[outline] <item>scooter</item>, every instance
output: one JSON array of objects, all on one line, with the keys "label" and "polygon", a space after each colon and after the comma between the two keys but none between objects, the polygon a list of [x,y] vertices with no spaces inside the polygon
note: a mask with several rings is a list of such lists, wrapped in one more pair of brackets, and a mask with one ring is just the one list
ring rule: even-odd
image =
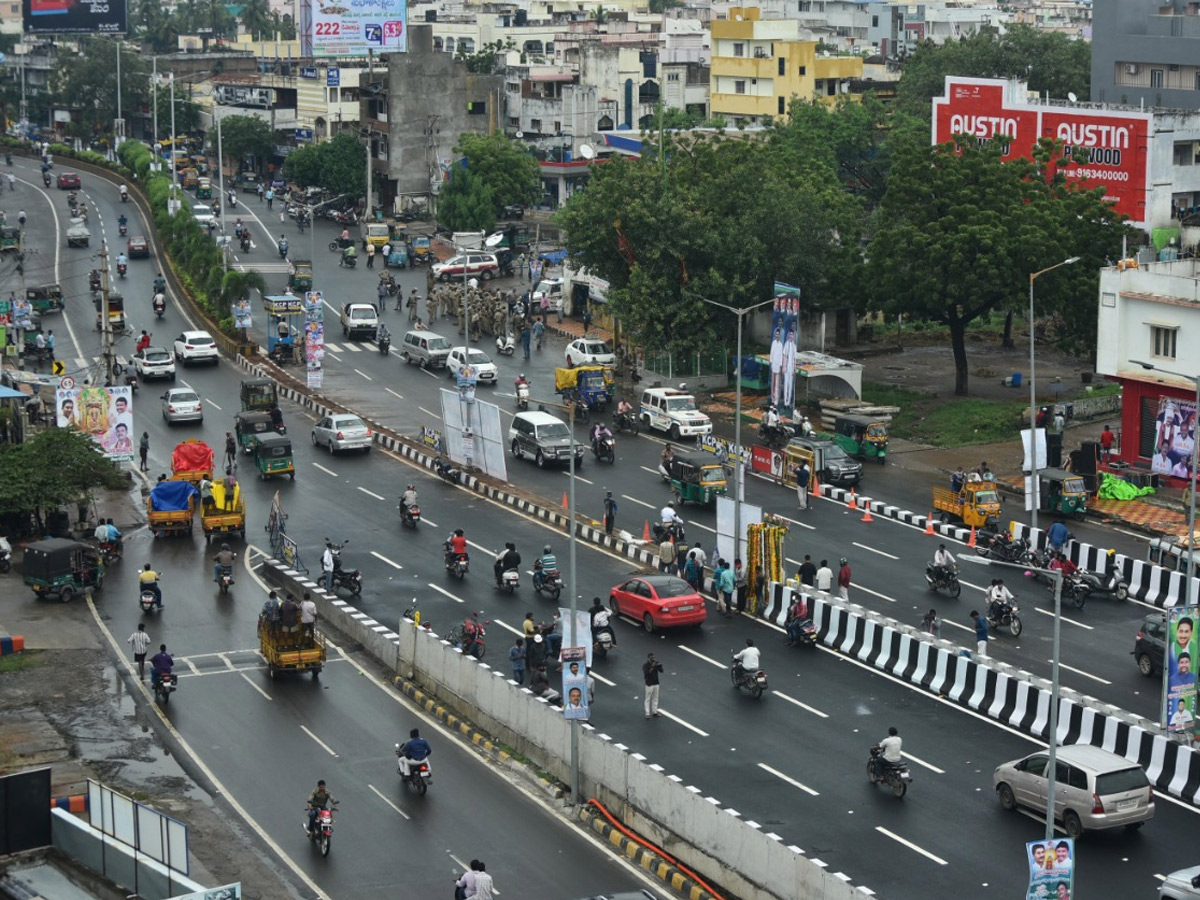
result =
[{"label": "scooter", "polygon": [[903,762],[895,764],[886,763],[881,759],[882,750],[879,745],[873,745],[870,750],[870,757],[867,768],[868,779],[873,784],[881,783],[890,788],[897,797],[903,797],[912,778],[907,765]]},{"label": "scooter", "polygon": [[178,680],[178,675],[172,673],[155,677],[152,674],[152,687],[155,699],[164,705],[168,704],[170,695],[177,690]]},{"label": "scooter", "polygon": [[378,339],[377,343],[380,354],[386,356],[390,353],[391,337],[386,335]]},{"label": "scooter", "polygon": [[684,541],[686,538],[683,524],[681,520],[676,520],[665,527],[661,522],[655,523],[652,527],[655,541],[660,544],[665,540],[670,538],[676,543]]},{"label": "scooter", "polygon": [[221,594],[228,594],[230,587],[234,584],[233,571],[233,566],[221,566],[218,576],[216,580]]},{"label": "scooter", "polygon": [[758,700],[768,688],[767,677],[764,670],[760,669],[753,671],[743,669],[739,674],[736,658],[730,668],[731,682],[736,689],[744,689]]},{"label": "scooter", "polygon": [[452,553],[449,541],[444,542],[444,562],[446,570],[460,579],[464,579],[469,570],[469,561],[465,554]]},{"label": "scooter", "polygon": [[288,252],[288,242],[285,240],[280,240],[277,245],[280,258],[286,260]]},{"label": "scooter", "polygon": [[350,256],[343,254],[339,261],[339,266],[341,267],[356,268],[357,256]]},{"label": "scooter", "polygon": [[127,269],[127,264],[118,262],[117,267],[118,274],[121,279],[123,279],[126,277]]},{"label": "scooter", "polygon": [[128,226],[125,224],[119,224],[119,234],[122,238],[126,236],[128,231]]},{"label": "scooter", "polygon": [[[1121,577],[1115,566],[1110,566],[1107,573],[1102,576],[1097,573],[1080,569],[1075,577],[1080,588],[1084,590],[1084,597],[1093,594],[1101,594],[1111,596],[1122,602],[1127,601],[1129,594],[1128,585]],[[1076,606],[1082,607],[1083,603],[1077,601]]]},{"label": "scooter", "polygon": [[156,608],[161,611],[161,607],[157,606],[156,596],[154,591],[147,585],[142,585],[140,593],[139,602],[143,614],[148,614]]},{"label": "scooter", "polygon": [[957,566],[953,565],[946,567],[938,567],[931,561],[926,565],[925,576],[930,590],[946,590],[954,598],[958,598],[961,593],[961,583],[959,582]]},{"label": "scooter", "polygon": [[43,172],[43,181],[46,188],[50,188],[51,179],[51,175],[47,172]]},{"label": "scooter", "polygon": [[333,809],[338,804],[335,800],[332,806],[328,806],[318,809],[314,828],[310,829],[307,816],[302,826],[310,842],[317,844],[323,857],[329,854],[333,827]]},{"label": "scooter", "polygon": [[131,393],[136,395],[139,387],[139,380],[136,374],[125,374],[125,384],[131,388]]},{"label": "scooter", "polygon": [[162,318],[165,312],[165,300],[159,296],[156,296],[152,301],[153,310],[156,317],[158,318]]},{"label": "scooter", "polygon": [[397,768],[403,783],[417,790],[419,794],[424,795],[432,781],[432,774],[428,758],[421,760],[410,760],[409,769],[409,774],[405,777],[399,762],[401,755],[401,744],[395,744],[395,751],[398,759]]},{"label": "scooter", "polygon": [[497,587],[502,590],[512,595],[520,585],[519,569],[514,568],[503,571],[500,576],[500,581]]},{"label": "scooter", "polygon": [[614,646],[614,642],[612,634],[608,627],[595,631],[593,642],[593,654],[601,659],[605,659],[610,649]]},{"label": "scooter", "polygon": [[128,201],[128,190],[120,190],[120,196],[121,202],[124,203]]},{"label": "scooter", "polygon": [[399,505],[401,525],[416,529],[420,521],[421,515],[420,508],[415,504],[407,506]]},{"label": "scooter", "polygon": [[506,356],[511,356],[515,353],[516,343],[513,334],[505,334],[496,338],[496,347],[498,354]]},{"label": "scooter", "polygon": [[452,484],[458,484],[461,478],[461,472],[443,459],[439,458],[435,465],[435,471],[442,480]]},{"label": "scooter", "polygon": [[341,558],[342,549],[348,544],[348,540],[336,546],[326,537],[326,546],[330,549],[333,561],[332,584],[332,589],[335,594],[341,587],[345,587],[355,596],[361,594],[363,583],[363,577],[361,571],[357,569],[351,570],[343,568]]},{"label": "scooter", "polygon": [[515,386],[517,401],[517,406],[519,410],[523,411],[528,409],[529,401],[529,383],[524,381],[516,381]]},{"label": "scooter", "polygon": [[532,578],[534,587],[537,592],[546,594],[557,602],[563,587],[561,573],[558,569],[543,573],[540,567],[536,567],[533,571],[529,572]]}]

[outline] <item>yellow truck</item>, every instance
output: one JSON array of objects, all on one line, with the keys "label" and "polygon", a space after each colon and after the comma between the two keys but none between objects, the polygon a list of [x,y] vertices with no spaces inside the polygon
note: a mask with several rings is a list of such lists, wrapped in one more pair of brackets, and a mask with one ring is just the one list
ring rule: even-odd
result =
[{"label": "yellow truck", "polygon": [[999,522],[1001,503],[995,483],[991,481],[969,481],[964,484],[962,491],[956,493],[948,488],[933,488],[933,508],[941,513],[940,518],[944,523],[953,518],[959,519],[967,526],[982,527]]}]

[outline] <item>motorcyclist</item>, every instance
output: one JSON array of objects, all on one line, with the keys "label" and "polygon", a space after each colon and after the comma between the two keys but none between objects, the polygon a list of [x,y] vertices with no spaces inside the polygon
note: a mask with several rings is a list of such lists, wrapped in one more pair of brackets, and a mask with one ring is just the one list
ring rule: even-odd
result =
[{"label": "motorcyclist", "polygon": [[236,219],[234,227],[235,236],[240,238],[242,235],[244,230],[244,226],[242,221],[240,217]]},{"label": "motorcyclist", "polygon": [[21,209],[18,214],[18,222],[19,226],[24,227],[26,223],[27,219],[25,211]]},{"label": "motorcyclist", "polygon": [[1071,579],[1077,576],[1079,571],[1078,566],[1074,563],[1062,552],[1054,552],[1049,565],[1049,569],[1060,571],[1064,579]]},{"label": "motorcyclist", "polygon": [[343,230],[339,238],[339,245],[344,249],[352,244],[348,228]]},{"label": "motorcyclist", "polygon": [[119,191],[122,202],[126,201],[128,197],[128,190],[126,184],[121,184],[119,187]]},{"label": "motorcyclist", "polygon": [[221,579],[222,571],[228,569],[231,576],[231,584],[232,582],[232,572],[236,554],[232,551],[227,543],[222,543],[220,550],[214,557],[215,564],[213,569],[214,575],[214,581],[219,583]]},{"label": "motorcyclist", "polygon": [[155,600],[155,606],[160,609],[162,608],[162,596],[159,584],[159,573],[153,570],[150,564],[146,563],[143,570],[139,575],[139,580],[141,589],[150,591],[154,594]]},{"label": "motorcyclist", "polygon": [[351,243],[344,247],[342,254],[342,264],[352,264],[356,262],[357,254],[357,249],[353,243]]},{"label": "motorcyclist", "polygon": [[446,562],[448,566],[457,559],[461,559],[465,561],[469,561],[469,556],[467,550],[467,543],[463,529],[456,529],[454,533],[447,539],[446,544],[447,549],[446,554]]},{"label": "motorcyclist", "polygon": [[814,429],[808,417],[804,416],[801,422],[801,430],[804,437],[811,437],[814,433]]},{"label": "motorcyclist", "polygon": [[282,412],[278,405],[273,403],[270,408],[269,411],[273,428],[278,431],[283,425],[283,417]]},{"label": "motorcyclist", "polygon": [[539,587],[544,583],[546,576],[552,573],[557,573],[558,569],[557,561],[552,551],[551,545],[545,544],[542,555],[535,563],[535,567],[533,577],[535,587]]},{"label": "motorcyclist", "polygon": [[674,501],[669,501],[667,505],[663,507],[660,513],[660,520],[664,528],[666,528],[677,523],[682,524],[682,521],[675,509]]},{"label": "motorcyclist", "polygon": [[879,742],[880,754],[874,757],[876,772],[879,777],[883,777],[887,770],[901,764],[903,760],[901,751],[902,741],[895,726],[890,726],[886,737]]},{"label": "motorcyclist", "polygon": [[316,787],[309,795],[306,804],[308,812],[308,833],[313,833],[318,813],[321,809],[332,806],[336,802],[331,793],[327,790],[325,780],[319,780]]},{"label": "motorcyclist", "polygon": [[661,452],[659,471],[663,478],[668,481],[670,480],[670,467],[674,457],[674,448],[668,443]]},{"label": "motorcyclist", "polygon": [[117,257],[116,263],[117,263],[118,270],[126,269],[128,264],[128,259],[125,253],[121,252]]},{"label": "motorcyclist", "polygon": [[518,570],[522,560],[513,542],[506,542],[505,549],[496,556],[493,567],[497,586],[503,587],[502,577],[504,572],[514,569]]},{"label": "motorcyclist", "polygon": [[277,245],[279,253],[282,258],[286,258],[288,250],[288,243],[286,237],[281,234]]},{"label": "motorcyclist", "polygon": [[1004,607],[1010,605],[1015,598],[1004,584],[1003,579],[994,579],[986,592],[986,596],[988,603],[988,618],[994,621],[999,621]]},{"label": "motorcyclist", "polygon": [[410,730],[410,739],[400,746],[398,752],[400,772],[403,778],[409,778],[411,763],[420,762],[428,758],[432,754],[432,749],[428,742],[420,736],[419,729],[414,728]]},{"label": "motorcyclist", "polygon": [[616,636],[610,622],[610,614],[599,596],[593,598],[593,605],[589,609],[593,642],[597,641],[600,633],[605,631],[609,634],[612,648],[617,646]]},{"label": "motorcyclist", "polygon": [[597,422],[593,427],[591,435],[591,439],[593,452],[597,452],[602,442],[613,437],[612,432],[605,423]]},{"label": "motorcyclist", "polygon": [[799,591],[795,593],[795,600],[788,611],[786,625],[789,646],[793,646],[800,642],[801,631],[805,622],[809,621],[807,601],[803,592]]},{"label": "motorcyclist", "polygon": [[380,343],[386,340],[390,343],[390,332],[385,323],[381,322],[377,323],[376,338],[376,342]]},{"label": "motorcyclist", "polygon": [[160,644],[160,651],[151,660],[152,667],[151,672],[151,686],[156,685],[161,677],[170,676],[173,668],[173,658],[167,651],[166,644]]},{"label": "motorcyclist", "polygon": [[939,545],[939,549],[935,553],[933,561],[936,576],[941,579],[947,579],[952,571],[951,567],[955,565],[955,558],[946,547],[944,543]]},{"label": "motorcyclist", "polygon": [[527,387],[531,384],[530,382],[524,373],[520,373],[515,380],[514,384],[519,387],[519,386],[523,385]]},{"label": "motorcyclist", "polygon": [[399,499],[399,505],[402,518],[410,507],[414,507],[418,505],[418,494],[413,484],[408,484]]},{"label": "motorcyclist", "polygon": [[770,434],[777,430],[780,422],[780,417],[773,404],[767,408],[763,418],[763,426],[765,431]]},{"label": "motorcyclist", "polygon": [[127,227],[128,223],[127,217],[122,213],[118,218],[118,224],[123,234]]},{"label": "motorcyclist", "polygon": [[165,309],[165,293],[158,291],[153,295],[152,302],[152,307],[155,312],[161,309]]},{"label": "motorcyclist", "polygon": [[153,289],[155,293],[164,293],[166,286],[165,278],[160,271],[154,280],[153,285]]},{"label": "motorcyclist", "polygon": [[633,420],[633,406],[627,400],[623,399],[618,402],[617,413],[618,417],[626,422],[626,424],[632,424]]},{"label": "motorcyclist", "polygon": [[758,671],[760,667],[760,652],[752,639],[746,638],[746,647],[734,655],[734,676],[739,683],[745,678],[747,673],[753,673]]}]

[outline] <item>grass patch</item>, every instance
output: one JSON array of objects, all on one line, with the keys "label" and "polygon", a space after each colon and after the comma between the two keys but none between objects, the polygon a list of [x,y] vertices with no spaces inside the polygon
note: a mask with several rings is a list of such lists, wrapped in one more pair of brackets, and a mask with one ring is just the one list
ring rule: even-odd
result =
[{"label": "grass patch", "polygon": [[38,652],[27,650],[19,653],[0,656],[0,674],[25,670],[42,666],[42,661]]},{"label": "grass patch", "polygon": [[864,383],[863,398],[867,403],[898,406],[902,410],[893,419],[889,429],[891,436],[924,444],[947,448],[995,442],[1014,439],[1022,426],[1021,414],[1028,406],[1020,401],[974,399],[969,397],[949,399],[932,397],[916,391],[884,384]]}]

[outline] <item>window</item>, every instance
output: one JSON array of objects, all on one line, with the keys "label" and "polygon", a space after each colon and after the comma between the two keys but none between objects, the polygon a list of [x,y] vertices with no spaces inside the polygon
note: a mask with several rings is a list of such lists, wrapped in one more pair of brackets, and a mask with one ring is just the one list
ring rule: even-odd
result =
[{"label": "window", "polygon": [[467,108],[468,115],[486,115],[486,101],[469,101]]},{"label": "window", "polygon": [[786,109],[786,102],[784,97],[781,96],[777,98],[778,110],[777,109],[778,115],[785,115]]},{"label": "window", "polygon": [[737,94],[746,94],[746,84],[745,80],[735,80],[734,85],[734,92]]},{"label": "window", "polygon": [[872,28],[879,28],[879,15],[872,15]]},{"label": "window", "polygon": [[536,133],[542,133],[542,121],[539,119],[531,119],[530,124],[530,130]]},{"label": "window", "polygon": [[1178,328],[1174,326],[1163,326],[1151,325],[1152,348],[1151,352],[1154,357],[1170,359],[1175,359],[1177,354],[1177,340]]},{"label": "window", "polygon": [[1197,71],[1195,75],[1195,90],[1200,91],[1200,71]]},{"label": "window", "polygon": [[803,66],[799,66],[799,73],[798,73],[800,77],[806,77],[806,66],[801,65]]},{"label": "window", "polygon": [[780,76],[786,76],[786,58],[780,57],[778,59],[777,74]]},{"label": "window", "polygon": [[1164,81],[1164,70],[1160,69],[1152,69],[1150,75],[1150,86],[1153,88],[1159,88],[1163,87]]},{"label": "window", "polygon": [[745,45],[740,42],[735,42],[733,45],[733,56],[738,57],[743,57],[745,54]]},{"label": "window", "polygon": [[1173,165],[1178,166],[1190,166],[1194,164],[1196,142],[1190,141],[1183,141],[1181,142],[1175,142],[1173,146]]}]

